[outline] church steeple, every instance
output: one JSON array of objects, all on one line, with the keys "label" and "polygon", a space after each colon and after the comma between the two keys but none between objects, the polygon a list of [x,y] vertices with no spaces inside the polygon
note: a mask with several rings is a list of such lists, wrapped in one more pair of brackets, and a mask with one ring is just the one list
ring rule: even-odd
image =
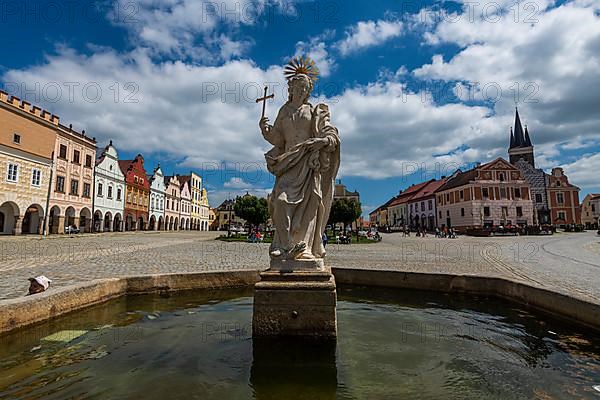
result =
[{"label": "church steeple", "polygon": [[515,111],[514,133],[511,127],[509,154],[510,162],[513,164],[522,159],[530,164],[530,165],[535,166],[534,159],[533,147],[527,127],[526,126],[524,131],[523,128],[517,107]]},{"label": "church steeple", "polygon": [[513,129],[511,126],[510,131],[510,145],[509,149],[511,149],[515,147],[515,139],[513,131]]},{"label": "church steeple", "polygon": [[515,122],[514,127],[514,145],[511,144],[511,148],[516,147],[526,147],[526,142],[521,122],[518,111],[518,109],[516,109]]},{"label": "church steeple", "polygon": [[525,144],[527,147],[531,147],[533,146],[529,135],[528,128],[529,127],[525,126]]}]

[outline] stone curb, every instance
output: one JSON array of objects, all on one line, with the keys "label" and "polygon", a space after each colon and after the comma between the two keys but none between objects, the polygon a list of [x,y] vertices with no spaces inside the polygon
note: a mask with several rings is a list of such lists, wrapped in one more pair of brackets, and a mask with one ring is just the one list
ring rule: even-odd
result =
[{"label": "stone curb", "polygon": [[74,311],[98,304],[128,294],[138,294],[165,291],[179,291],[195,289],[246,287],[254,284],[260,280],[259,271],[244,271],[212,272],[185,274],[168,274],[128,277],[96,280],[49,290],[43,293],[25,297],[0,301],[0,334],[41,322]]},{"label": "stone curb", "polygon": [[600,331],[600,304],[588,302],[550,290],[531,286],[504,278],[478,276],[474,275],[460,275],[382,270],[338,268],[334,267],[332,271],[338,284],[347,284],[406,289],[427,290],[449,293],[463,293],[498,297],[534,308],[595,330]]}]

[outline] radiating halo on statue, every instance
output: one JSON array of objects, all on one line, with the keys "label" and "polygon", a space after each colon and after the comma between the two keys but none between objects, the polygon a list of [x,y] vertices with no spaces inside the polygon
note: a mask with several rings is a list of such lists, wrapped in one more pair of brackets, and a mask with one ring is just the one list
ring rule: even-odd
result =
[{"label": "radiating halo on statue", "polygon": [[320,73],[319,69],[316,66],[314,61],[309,57],[304,55],[300,57],[294,57],[287,65],[284,69],[284,75],[289,81],[293,76],[301,74],[307,75],[311,80],[311,81],[316,82]]}]

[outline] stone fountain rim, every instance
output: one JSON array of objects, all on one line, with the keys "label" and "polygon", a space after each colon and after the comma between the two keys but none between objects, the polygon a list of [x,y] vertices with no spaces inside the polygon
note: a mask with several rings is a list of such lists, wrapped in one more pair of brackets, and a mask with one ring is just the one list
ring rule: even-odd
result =
[{"label": "stone fountain rim", "polygon": [[[239,288],[252,286],[260,280],[260,270],[233,270],[231,271],[165,274],[130,276],[95,280],[57,288],[36,295],[4,300],[0,300],[0,335],[41,323],[53,318],[84,309],[126,295],[206,289]],[[338,268],[333,267],[332,271],[338,284],[350,284],[363,286],[392,288],[405,290],[409,289],[450,293],[463,293],[471,295],[481,295],[500,298],[538,310],[600,332],[600,304],[583,300],[545,288],[536,287],[528,284],[501,277],[439,273],[428,273],[385,270]]]}]

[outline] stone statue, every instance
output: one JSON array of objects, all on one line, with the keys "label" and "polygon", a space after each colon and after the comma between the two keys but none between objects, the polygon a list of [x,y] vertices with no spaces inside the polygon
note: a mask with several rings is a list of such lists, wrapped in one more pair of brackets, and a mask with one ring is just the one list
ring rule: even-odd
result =
[{"label": "stone statue", "polygon": [[322,268],[325,251],[322,241],[322,236],[326,227],[334,195],[334,185],[340,162],[340,140],[337,129],[331,124],[329,108],[326,104],[313,105],[308,102],[316,75],[313,62],[304,57],[288,67],[288,100],[281,108],[273,125],[269,125],[269,119],[263,115],[259,124],[263,137],[275,147],[265,154],[268,169],[276,178],[273,191],[269,197],[269,211],[276,231],[270,251],[272,269],[288,269],[292,270]]}]

